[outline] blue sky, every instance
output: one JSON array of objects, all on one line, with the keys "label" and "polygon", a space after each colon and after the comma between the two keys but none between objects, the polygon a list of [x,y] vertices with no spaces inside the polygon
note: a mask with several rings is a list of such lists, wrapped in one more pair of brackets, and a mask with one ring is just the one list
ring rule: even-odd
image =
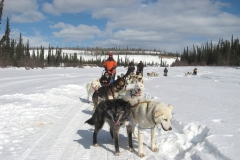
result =
[{"label": "blue sky", "polygon": [[18,40],[21,32],[25,42],[29,41],[31,46],[46,46],[71,47],[128,47],[150,49],[154,49],[171,52],[182,52],[185,46],[192,47],[193,44],[200,46],[210,40],[217,43],[220,38],[230,40],[231,36],[240,38],[240,4],[239,0],[140,0],[68,0],[6,0],[4,4],[3,14],[0,35],[3,36],[6,26],[6,17],[10,19],[11,38]]}]

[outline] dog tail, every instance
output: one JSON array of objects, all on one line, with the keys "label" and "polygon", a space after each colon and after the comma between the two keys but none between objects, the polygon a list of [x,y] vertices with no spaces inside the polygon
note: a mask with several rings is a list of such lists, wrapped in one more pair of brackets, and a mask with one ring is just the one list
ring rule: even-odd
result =
[{"label": "dog tail", "polygon": [[91,118],[86,121],[84,122],[87,123],[90,125],[94,125],[94,121],[93,118]]}]

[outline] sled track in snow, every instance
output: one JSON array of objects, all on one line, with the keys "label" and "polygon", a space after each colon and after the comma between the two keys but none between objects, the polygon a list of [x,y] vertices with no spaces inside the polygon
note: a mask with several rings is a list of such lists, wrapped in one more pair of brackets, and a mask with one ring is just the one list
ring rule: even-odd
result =
[{"label": "sled track in snow", "polygon": [[[73,152],[72,146],[68,146],[69,142],[73,142],[73,138],[72,135],[76,134],[75,127],[72,127],[79,124],[79,122],[83,121],[80,116],[81,110],[79,107],[71,107],[61,119],[44,135],[36,141],[34,142],[32,146],[21,155],[20,159],[24,160],[25,159],[39,159],[39,155],[42,159],[58,159],[65,158],[63,157],[69,155],[69,157],[74,156],[75,153],[67,153],[69,152]],[[48,144],[48,146],[45,145]]]}]

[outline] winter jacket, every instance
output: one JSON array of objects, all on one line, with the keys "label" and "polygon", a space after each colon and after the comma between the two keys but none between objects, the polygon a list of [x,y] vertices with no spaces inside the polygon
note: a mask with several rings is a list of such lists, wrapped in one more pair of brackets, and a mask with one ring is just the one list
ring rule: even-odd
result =
[{"label": "winter jacket", "polygon": [[164,70],[164,73],[167,73],[168,71],[166,67]]},{"label": "winter jacket", "polygon": [[197,69],[196,67],[193,71],[193,74],[197,75]]},{"label": "winter jacket", "polygon": [[137,65],[137,69],[139,72],[143,71],[143,67],[144,67],[142,62],[141,62]]},{"label": "winter jacket", "polygon": [[112,73],[116,74],[117,63],[114,59],[109,57],[104,63],[103,65],[105,69],[108,73],[109,74],[111,75]]},{"label": "winter jacket", "polygon": [[104,75],[99,79],[99,80],[102,86],[106,86],[105,85],[110,83],[111,77],[110,75],[108,78]]},{"label": "winter jacket", "polygon": [[127,73],[123,76],[126,77],[131,73],[134,72],[135,68],[134,64],[131,62],[130,62],[128,66],[128,68]]}]

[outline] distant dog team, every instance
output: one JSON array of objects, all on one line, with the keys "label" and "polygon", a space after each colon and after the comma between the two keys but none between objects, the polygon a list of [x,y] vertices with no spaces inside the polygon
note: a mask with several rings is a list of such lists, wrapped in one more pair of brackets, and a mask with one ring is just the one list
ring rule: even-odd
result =
[{"label": "distant dog team", "polygon": [[159,74],[155,72],[151,72],[147,73],[147,76],[151,77],[155,77],[159,76]]}]

